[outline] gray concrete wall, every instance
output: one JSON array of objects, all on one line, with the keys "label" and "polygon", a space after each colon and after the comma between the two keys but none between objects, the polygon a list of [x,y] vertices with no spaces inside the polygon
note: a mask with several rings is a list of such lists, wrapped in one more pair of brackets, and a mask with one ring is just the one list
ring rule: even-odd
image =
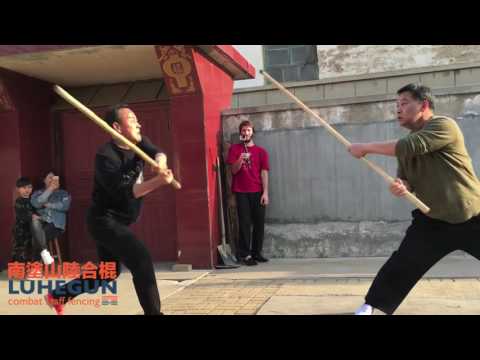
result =
[{"label": "gray concrete wall", "polygon": [[[412,82],[418,82],[430,87],[438,93],[451,93],[450,89],[456,89],[456,93],[464,91],[470,92],[472,86],[480,86],[480,61],[475,63],[432,66],[415,69],[400,70],[378,73],[336,77],[313,81],[284,84],[288,89],[301,99],[315,106],[322,106],[330,104],[353,103],[364,101],[371,101],[372,97],[377,97],[376,101],[392,98],[400,87]],[[235,90],[232,102],[232,110],[236,109],[256,108],[269,105],[292,104],[293,101],[271,85]]]},{"label": "gray concrete wall", "polygon": [[[316,119],[311,118],[293,104],[276,104],[225,111],[223,118],[225,154],[231,141],[236,141],[238,124],[245,119],[251,120],[257,129],[256,143],[267,148],[271,156],[270,206],[267,211],[266,236],[264,250],[267,255],[275,257],[387,256],[397,248],[409,223],[410,212],[413,208],[406,200],[394,198],[388,191],[388,186],[380,176],[370,170],[361,162],[355,159],[322,128]],[[376,141],[394,139],[407,133],[397,125],[395,118],[395,96],[386,94],[312,102],[308,104],[348,139],[353,142]],[[437,113],[449,115],[456,118],[465,135],[467,147],[472,157],[476,173],[480,173],[480,87],[472,85],[436,89]],[[396,173],[396,159],[371,155],[372,160],[383,168],[393,177]],[[234,222],[234,200],[229,196],[229,211],[230,223]],[[231,233],[235,234],[235,224],[230,224]]]},{"label": "gray concrete wall", "polygon": [[389,256],[399,245],[410,222],[359,222],[325,221],[314,224],[277,224],[267,223],[265,229],[264,253],[269,257],[282,258],[325,258],[348,257],[380,257]]},{"label": "gray concrete wall", "polygon": [[[372,171],[363,163],[352,158],[343,146],[323,128],[313,128],[274,130],[258,132],[255,138],[257,144],[266,148],[270,152],[271,172],[270,190],[271,204],[268,214],[268,221],[278,223],[316,223],[322,221],[395,221],[408,219],[409,204],[404,201],[399,201],[391,196],[382,178]],[[392,139],[400,137],[405,133],[393,121],[364,124],[343,124],[335,126],[336,130],[353,142],[363,142]],[[377,156],[368,157],[392,175],[396,173],[396,159]]]}]

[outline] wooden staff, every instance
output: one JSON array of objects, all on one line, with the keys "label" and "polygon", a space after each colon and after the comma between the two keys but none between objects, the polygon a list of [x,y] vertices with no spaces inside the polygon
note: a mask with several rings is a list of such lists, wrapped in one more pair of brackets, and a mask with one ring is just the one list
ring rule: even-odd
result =
[{"label": "wooden staff", "polygon": [[[66,91],[58,85],[54,85],[54,91],[66,101],[79,110],[101,128],[117,140],[121,142],[127,146],[135,152],[139,156],[153,167],[162,169],[167,166],[161,166],[137,146],[130,141],[122,135],[113,129],[108,123],[103,120],[98,116],[91,110],[77,100]],[[176,190],[181,189],[181,185],[178,181],[174,179],[171,184]]]},{"label": "wooden staff", "polygon": [[[322,118],[308,107],[294,95],[289,91],[282,85],[270,76],[269,74],[262,70],[259,72],[264,76],[277,87],[298,104],[301,108],[309,114],[318,119],[330,134],[334,136],[337,140],[347,147],[347,150],[351,145],[351,143]],[[395,179],[390,176],[381,168],[364,157],[360,159],[365,162],[368,166],[378,174],[383,177],[388,184],[394,183]],[[407,193],[404,195],[408,201],[409,201],[422,211],[426,215],[430,210],[430,208],[417,198],[417,197],[407,190]]]}]

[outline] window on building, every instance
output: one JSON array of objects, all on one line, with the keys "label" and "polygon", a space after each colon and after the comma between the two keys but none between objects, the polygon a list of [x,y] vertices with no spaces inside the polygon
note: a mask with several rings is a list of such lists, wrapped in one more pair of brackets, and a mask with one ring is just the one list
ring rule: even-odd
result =
[{"label": "window on building", "polygon": [[318,80],[319,76],[318,59],[316,45],[263,45],[264,61],[264,69],[275,79],[280,82],[290,82],[299,81]]}]

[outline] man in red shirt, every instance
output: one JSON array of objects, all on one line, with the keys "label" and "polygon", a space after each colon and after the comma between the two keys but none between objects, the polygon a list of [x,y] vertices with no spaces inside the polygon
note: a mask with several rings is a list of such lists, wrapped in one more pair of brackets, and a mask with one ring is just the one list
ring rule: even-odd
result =
[{"label": "man in red shirt", "polygon": [[241,143],[232,145],[229,150],[227,162],[231,167],[233,177],[232,182],[232,192],[236,195],[237,208],[239,219],[239,243],[237,255],[246,266],[257,265],[257,262],[267,262],[268,260],[262,254],[264,234],[265,212],[266,207],[269,203],[268,190],[268,182],[269,160],[267,151],[263,148],[254,144],[253,140],[254,128],[250,121],[243,121],[239,127],[240,137]]}]

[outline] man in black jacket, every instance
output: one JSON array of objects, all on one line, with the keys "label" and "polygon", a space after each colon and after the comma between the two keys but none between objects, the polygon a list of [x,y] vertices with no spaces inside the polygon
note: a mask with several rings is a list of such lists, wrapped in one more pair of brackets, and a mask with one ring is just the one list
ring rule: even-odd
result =
[{"label": "man in black jacket", "polygon": [[[97,152],[95,160],[94,190],[92,196],[92,204],[87,215],[87,224],[89,232],[96,243],[99,262],[114,262],[116,266],[116,276],[120,274],[120,263],[124,264],[131,271],[136,292],[145,315],[159,315],[161,306],[152,259],[146,247],[133,233],[129,226],[136,221],[140,213],[143,197],[161,186],[170,184],[173,180],[173,174],[165,165],[156,170],[158,175],[147,181],[143,181],[144,160],[126,146],[114,139],[101,147]],[[127,105],[121,104],[112,108],[106,115],[106,122],[113,128],[161,164],[166,164],[166,158],[140,131],[141,126],[134,113]],[[46,296],[47,304],[55,309],[58,315],[63,314],[64,305],[73,298],[95,287],[95,280],[80,278],[71,281],[79,284],[80,291],[72,291],[75,287],[70,283],[56,289]],[[107,281],[115,280],[112,275]],[[97,279],[101,279],[97,270]]]},{"label": "man in black jacket", "polygon": [[27,257],[26,252],[28,247],[32,245],[32,233],[31,228],[33,219],[38,216],[30,201],[30,197],[33,189],[31,181],[25,177],[21,177],[16,182],[16,189],[18,196],[15,202],[15,224],[12,231],[14,240],[12,252],[12,261],[25,262],[27,261]]}]

